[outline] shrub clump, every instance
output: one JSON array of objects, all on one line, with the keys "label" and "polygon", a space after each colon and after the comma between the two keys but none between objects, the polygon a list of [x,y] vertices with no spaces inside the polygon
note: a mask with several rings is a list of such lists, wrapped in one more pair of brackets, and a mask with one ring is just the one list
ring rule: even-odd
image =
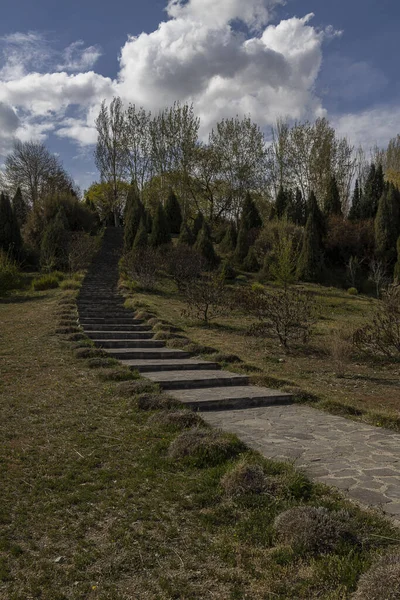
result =
[{"label": "shrub clump", "polygon": [[351,288],[348,288],[347,292],[348,294],[353,296],[358,295],[358,291],[357,288],[353,287],[349,287]]},{"label": "shrub clump", "polygon": [[170,458],[185,460],[197,467],[208,467],[217,465],[225,461],[236,457],[247,449],[245,444],[232,434],[223,433],[217,430],[211,430],[196,428],[191,429],[191,430],[184,432],[171,443],[168,453]]},{"label": "shrub clump", "polygon": [[164,410],[156,413],[150,418],[149,422],[162,427],[177,429],[184,429],[201,426],[205,426],[205,423],[199,414],[186,409],[179,410],[173,411]]},{"label": "shrub clump", "polygon": [[357,590],[353,596],[353,600],[397,600],[400,596],[400,554],[390,554],[380,558],[366,573],[361,576]]},{"label": "shrub clump", "polygon": [[238,463],[232,468],[225,473],[221,480],[221,485],[224,491],[227,496],[233,497],[249,493],[259,494],[264,492],[268,486],[267,478],[261,465],[255,463],[251,464],[245,459]]},{"label": "shrub clump", "polygon": [[42,291],[50,289],[54,289],[59,287],[59,281],[58,277],[52,274],[45,274],[40,277],[36,278],[32,281],[32,289],[35,291]]},{"label": "shrub clump", "polygon": [[80,288],[82,283],[74,279],[67,279],[59,283],[59,287],[64,290],[76,290]]},{"label": "shrub clump", "polygon": [[278,515],[274,522],[274,526],[278,539],[283,543],[290,546],[296,551],[302,553],[312,553],[319,554],[335,551],[342,542],[347,540],[354,539],[349,527],[349,516],[345,511],[335,512],[329,512],[326,508],[318,507],[301,506],[290,509]]},{"label": "shrub clump", "polygon": [[138,373],[127,368],[119,367],[114,368],[99,368],[98,374],[100,378],[104,381],[128,382],[134,380],[138,378]]},{"label": "shrub clump", "polygon": [[238,363],[243,361],[237,356],[233,354],[218,353],[213,356],[213,360],[217,362],[226,363]]},{"label": "shrub clump", "polygon": [[175,399],[163,394],[157,393],[146,393],[138,396],[137,401],[137,409],[145,411],[162,410],[162,409],[166,410],[175,408],[179,407],[181,403]]},{"label": "shrub clump", "polygon": [[94,369],[109,368],[118,365],[118,361],[116,359],[110,358],[92,358],[88,360],[88,364],[89,368]]},{"label": "shrub clump", "polygon": [[[118,392],[123,395],[132,396],[141,394],[146,393],[156,393],[160,391],[157,385],[149,381],[143,380],[138,380],[136,381],[129,381],[120,385],[118,389]],[[138,377],[136,374],[136,380]]]},{"label": "shrub clump", "polygon": [[83,333],[79,332],[77,333],[73,333],[68,336],[67,340],[73,342],[81,341],[82,340],[86,339],[86,335]]},{"label": "shrub clump", "polygon": [[106,352],[100,349],[98,349],[91,347],[85,347],[81,348],[77,348],[75,352],[75,356],[80,359],[86,359],[103,357],[107,356]]}]

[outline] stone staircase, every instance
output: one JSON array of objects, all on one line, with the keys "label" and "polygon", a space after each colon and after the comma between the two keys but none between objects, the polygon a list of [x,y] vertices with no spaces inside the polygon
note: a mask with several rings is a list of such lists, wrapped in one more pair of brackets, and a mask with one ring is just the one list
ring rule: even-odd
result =
[{"label": "stone staircase", "polygon": [[167,348],[164,342],[154,339],[154,334],[150,326],[135,318],[135,312],[124,307],[124,299],[118,292],[118,262],[122,251],[123,241],[123,229],[107,228],[100,251],[95,258],[82,285],[78,299],[79,321],[86,335],[92,339],[96,346],[103,349],[112,357],[117,359],[124,365],[139,372],[185,404],[197,409],[210,410],[232,409],[292,403],[291,395],[278,391],[251,385],[247,376],[237,374],[221,370],[218,364],[203,360],[184,351]]}]

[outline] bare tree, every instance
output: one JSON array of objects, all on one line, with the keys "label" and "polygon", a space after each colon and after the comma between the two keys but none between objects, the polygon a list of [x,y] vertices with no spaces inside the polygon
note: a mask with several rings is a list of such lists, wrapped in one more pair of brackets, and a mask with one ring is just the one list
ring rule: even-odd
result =
[{"label": "bare tree", "polygon": [[115,226],[119,225],[119,212],[121,200],[121,186],[127,173],[128,165],[128,158],[126,142],[125,114],[123,108],[122,100],[118,97],[113,99],[108,108],[104,100],[101,106],[100,112],[96,121],[96,127],[98,134],[98,139],[95,151],[95,161],[101,177],[102,182],[109,184],[112,192],[112,207],[114,215]]},{"label": "bare tree", "polygon": [[140,191],[142,191],[145,183],[151,179],[153,171],[151,152],[151,140],[150,133],[151,113],[146,111],[143,107],[136,107],[134,104],[130,104],[126,112],[125,119],[125,141],[128,159],[128,166],[130,173],[131,180],[135,181]]},{"label": "bare tree", "polygon": [[386,272],[386,267],[383,262],[376,259],[373,259],[370,264],[370,272],[369,279],[375,284],[376,296],[379,299],[381,295],[381,291],[385,284],[389,283]]},{"label": "bare tree", "polygon": [[74,190],[74,185],[71,179],[64,170],[60,161],[57,157],[48,150],[44,144],[32,141],[26,142],[16,141],[12,152],[7,157],[5,161],[5,175],[9,188],[15,191],[19,186],[24,195],[33,206],[35,205],[42,196],[61,191]]}]

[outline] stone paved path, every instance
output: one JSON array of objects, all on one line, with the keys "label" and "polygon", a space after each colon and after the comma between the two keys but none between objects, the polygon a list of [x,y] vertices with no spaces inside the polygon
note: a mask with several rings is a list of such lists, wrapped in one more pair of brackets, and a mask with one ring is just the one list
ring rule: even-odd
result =
[{"label": "stone paved path", "polygon": [[319,482],[334,486],[345,492],[351,497],[365,505],[380,509],[392,517],[400,524],[400,434],[325,413],[309,407],[294,405],[203,413],[203,418],[213,425],[236,434],[252,448],[259,451],[266,457],[281,460],[289,460]]}]

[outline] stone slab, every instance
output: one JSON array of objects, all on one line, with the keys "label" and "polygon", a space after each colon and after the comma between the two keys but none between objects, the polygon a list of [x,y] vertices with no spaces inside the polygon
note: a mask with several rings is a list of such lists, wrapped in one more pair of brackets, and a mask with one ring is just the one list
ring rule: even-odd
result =
[{"label": "stone slab", "polygon": [[143,373],[147,373],[159,371],[201,370],[218,369],[219,367],[217,363],[211,363],[208,361],[193,358],[191,359],[174,359],[152,360],[151,359],[145,360],[121,360],[120,362],[125,366]]},{"label": "stone slab", "polygon": [[247,385],[248,386],[239,386],[219,388],[212,388],[185,390],[174,390],[169,393],[185,404],[201,411],[212,411],[242,409],[257,406],[269,406],[275,404],[288,404],[293,401],[292,395],[267,388]]},{"label": "stone slab", "polygon": [[170,390],[179,389],[183,389],[187,390],[192,389],[231,386],[246,386],[248,383],[248,377],[225,371],[208,369],[199,371],[195,370],[170,371],[152,372],[147,374],[146,377],[155,383],[159,384],[164,389]]}]

